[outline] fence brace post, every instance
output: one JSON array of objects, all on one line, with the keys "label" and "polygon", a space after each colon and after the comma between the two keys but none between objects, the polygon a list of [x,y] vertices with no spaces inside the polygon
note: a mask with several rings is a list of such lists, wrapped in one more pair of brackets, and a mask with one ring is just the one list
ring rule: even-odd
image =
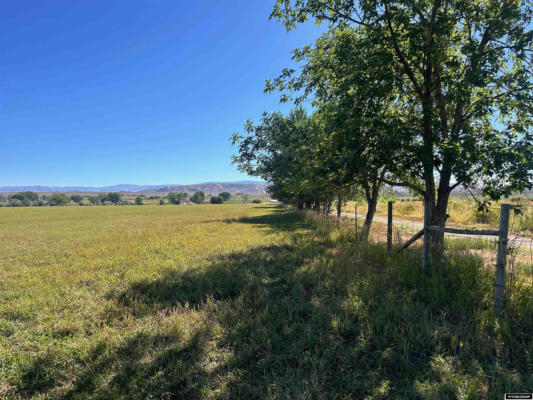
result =
[{"label": "fence brace post", "polygon": [[505,280],[508,237],[508,231],[510,208],[510,204],[501,204],[499,226],[499,231],[497,257],[496,271],[494,295],[494,305],[495,313],[499,314],[503,308],[505,292]]},{"label": "fence brace post", "polygon": [[427,269],[429,262],[429,231],[428,227],[431,223],[431,211],[432,203],[429,201],[425,201],[424,208],[424,225],[423,230],[424,228],[423,241],[423,246],[422,265],[423,269]]},{"label": "fence brace post", "polygon": [[387,231],[387,248],[388,252],[390,252],[392,248],[392,221],[393,221],[392,217],[393,207],[393,203],[392,201],[388,201],[388,210]]}]

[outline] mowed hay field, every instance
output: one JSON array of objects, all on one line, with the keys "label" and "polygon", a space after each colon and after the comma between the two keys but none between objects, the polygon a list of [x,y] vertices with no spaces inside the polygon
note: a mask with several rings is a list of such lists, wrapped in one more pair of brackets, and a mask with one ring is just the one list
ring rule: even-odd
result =
[{"label": "mowed hay field", "polygon": [[533,391],[533,292],[530,286],[513,287],[503,316],[496,319],[492,311],[492,277],[476,256],[452,254],[429,272],[421,273],[418,250],[390,257],[379,244],[354,243],[352,231],[329,230],[293,210],[253,204],[244,205],[0,208],[0,398],[99,399],[312,399],[501,398],[504,392]]}]

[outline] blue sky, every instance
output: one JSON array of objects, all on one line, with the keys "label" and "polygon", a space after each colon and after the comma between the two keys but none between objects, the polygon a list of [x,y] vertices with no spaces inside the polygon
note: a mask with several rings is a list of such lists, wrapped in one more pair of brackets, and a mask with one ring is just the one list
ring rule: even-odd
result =
[{"label": "blue sky", "polygon": [[288,105],[280,105],[278,94],[263,95],[265,79],[275,77],[283,67],[291,65],[290,52],[295,48],[312,42],[320,33],[320,28],[307,23],[288,33],[280,23],[267,19],[274,0],[193,1],[189,2],[170,0],[145,1],[139,0],[43,1],[36,0],[30,2],[4,1],[0,25],[0,143],[0,185],[107,185],[121,183],[154,184],[244,180],[249,178],[237,172],[230,159],[234,151],[229,141],[231,133],[242,130],[246,118],[258,119],[263,111],[287,110]]}]

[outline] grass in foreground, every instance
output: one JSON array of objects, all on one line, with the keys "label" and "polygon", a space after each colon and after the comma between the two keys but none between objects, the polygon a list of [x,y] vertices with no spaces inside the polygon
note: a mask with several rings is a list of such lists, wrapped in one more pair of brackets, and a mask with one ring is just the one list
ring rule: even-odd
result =
[{"label": "grass in foreground", "polygon": [[418,251],[390,258],[380,245],[355,244],[348,233],[327,231],[294,212],[270,207],[224,205],[184,207],[77,207],[50,209],[0,209],[0,283],[0,397],[13,398],[187,399],[204,398],[371,398],[501,398],[501,393],[533,389],[533,290],[529,287],[515,287],[503,318],[496,320],[492,312],[492,278],[476,257],[452,256],[429,273],[420,273]]}]

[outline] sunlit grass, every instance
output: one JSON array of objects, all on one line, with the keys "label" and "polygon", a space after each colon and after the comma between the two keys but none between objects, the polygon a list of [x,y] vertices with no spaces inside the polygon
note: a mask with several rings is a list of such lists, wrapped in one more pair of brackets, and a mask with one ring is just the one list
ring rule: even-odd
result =
[{"label": "sunlit grass", "polygon": [[254,205],[153,206],[32,208],[0,209],[0,398],[196,399],[307,398],[501,398],[503,392],[524,391],[532,387],[533,309],[531,288],[515,282],[504,315],[496,320],[492,311],[492,274],[481,266],[479,257],[452,253],[427,273],[421,273],[418,250],[388,256],[381,244],[355,243],[350,229],[329,229],[299,213],[286,209]]}]

